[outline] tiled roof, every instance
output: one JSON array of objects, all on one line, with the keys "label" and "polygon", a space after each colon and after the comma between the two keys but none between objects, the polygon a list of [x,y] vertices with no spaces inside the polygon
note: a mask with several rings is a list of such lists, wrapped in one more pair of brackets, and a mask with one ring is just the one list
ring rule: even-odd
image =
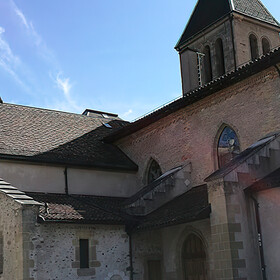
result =
[{"label": "tiled roof", "polygon": [[[82,115],[42,109],[4,103],[0,105],[0,158],[25,160],[37,162],[65,164],[70,165],[79,165],[106,168],[136,170],[137,166],[119,149],[116,146],[103,143],[102,138],[115,130],[125,126],[127,122],[116,119],[100,118],[96,118]],[[111,128],[105,127],[104,123],[110,123]]]},{"label": "tiled roof", "polygon": [[41,204],[37,201],[36,201],[31,197],[27,195],[26,194],[15,187],[13,186],[9,183],[0,178],[0,193],[1,193],[12,199],[16,202],[20,204],[27,205],[35,205],[40,206]]},{"label": "tiled roof", "polygon": [[199,0],[197,3],[184,31],[175,48],[178,49],[193,37],[208,27],[232,12],[237,12],[256,19],[267,22],[267,23],[279,26],[279,24],[277,21],[270,13],[261,2],[260,0]]},{"label": "tiled roof", "polygon": [[279,25],[278,21],[274,18],[271,14],[262,3],[260,0],[232,0],[233,2],[233,9],[234,11],[242,13],[246,15],[269,23],[275,25]]},{"label": "tiled roof", "polygon": [[202,186],[196,187],[187,192],[171,201],[155,211],[148,215],[140,222],[136,228],[138,230],[151,229],[169,226],[179,224],[191,222],[191,221],[209,218],[210,213],[211,209],[210,205],[208,201],[207,185]]},{"label": "tiled roof", "polygon": [[31,193],[26,194],[44,205],[40,207],[40,218],[46,222],[61,222],[74,223],[117,224],[125,224],[125,220],[121,212],[120,206],[124,200],[123,198],[101,197],[97,196],[77,195],[55,194]]},{"label": "tiled roof", "polygon": [[46,194],[40,193],[25,193],[34,200],[42,204],[40,207],[40,219],[44,222],[82,223],[99,224],[122,224],[131,227],[135,230],[140,230],[175,225],[201,219],[208,218],[210,213],[210,207],[208,200],[207,187],[205,185],[194,188],[182,195],[167,203],[155,211],[148,215],[140,218],[136,216],[128,215],[125,211],[124,205],[127,198],[104,197],[87,195]]}]

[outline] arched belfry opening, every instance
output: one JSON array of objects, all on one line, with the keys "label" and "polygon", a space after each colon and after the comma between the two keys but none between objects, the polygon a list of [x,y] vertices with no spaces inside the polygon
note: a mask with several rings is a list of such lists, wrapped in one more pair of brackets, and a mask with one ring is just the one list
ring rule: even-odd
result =
[{"label": "arched belfry opening", "polygon": [[234,158],[240,151],[240,147],[239,140],[236,133],[232,128],[228,126],[224,126],[222,130],[218,139],[217,154],[218,158],[218,162],[219,168],[223,167],[224,166]]},{"label": "arched belfry opening", "polygon": [[220,38],[216,40],[215,44],[216,58],[217,72],[218,76],[221,76],[225,74],[225,64],[224,51],[223,42],[221,38]]},{"label": "arched belfry opening", "polygon": [[208,280],[207,273],[206,252],[205,247],[201,239],[197,235],[192,233],[193,234],[189,234],[186,240],[183,245],[182,254],[182,261],[184,273],[184,280]]},{"label": "arched belfry opening", "polygon": [[251,55],[251,59],[254,60],[258,58],[259,57],[258,42],[257,37],[253,34],[252,33],[249,37],[250,47]]},{"label": "arched belfry opening", "polygon": [[269,39],[263,38],[262,41],[262,47],[263,53],[264,55],[270,52],[271,49],[270,44],[268,40]]},{"label": "arched belfry opening", "polygon": [[153,159],[151,159],[151,160],[148,167],[147,176],[147,184],[149,184],[153,182],[155,180],[162,175],[162,171],[158,162]]},{"label": "arched belfry opening", "polygon": [[203,52],[205,56],[204,57],[204,82],[206,83],[210,82],[213,78],[212,69],[211,52],[210,48],[207,44],[205,47]]}]

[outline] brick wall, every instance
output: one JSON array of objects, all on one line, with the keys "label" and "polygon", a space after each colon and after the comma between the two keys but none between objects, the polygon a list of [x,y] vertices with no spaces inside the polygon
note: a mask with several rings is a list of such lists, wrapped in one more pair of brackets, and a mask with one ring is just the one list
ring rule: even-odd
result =
[{"label": "brick wall", "polygon": [[239,138],[241,147],[243,150],[262,137],[269,133],[280,129],[279,116],[280,118],[280,79],[275,67],[271,68],[249,78],[237,84],[210,96],[192,105],[182,109],[160,120],[137,132],[118,141],[119,147],[134,161],[139,165],[139,170],[137,180],[138,188],[146,184],[146,171],[147,165],[151,157],[158,161],[163,171],[165,171],[188,160],[192,161],[192,177],[193,185],[199,185],[203,183],[205,178],[217,168],[216,149],[218,135],[223,124],[227,124],[234,128]]}]

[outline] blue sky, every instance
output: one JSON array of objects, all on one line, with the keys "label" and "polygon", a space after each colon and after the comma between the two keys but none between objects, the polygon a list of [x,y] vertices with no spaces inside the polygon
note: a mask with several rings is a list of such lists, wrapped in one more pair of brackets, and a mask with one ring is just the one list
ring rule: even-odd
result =
[{"label": "blue sky", "polygon": [[[131,120],[144,114],[181,94],[181,86],[178,56],[174,47],[184,28],[195,4],[196,0],[180,0],[176,1],[158,0],[8,0],[0,0],[0,96],[6,102],[80,113],[86,108],[118,113],[122,118]],[[263,2],[276,18],[280,20],[279,2],[275,0],[263,0]]]}]

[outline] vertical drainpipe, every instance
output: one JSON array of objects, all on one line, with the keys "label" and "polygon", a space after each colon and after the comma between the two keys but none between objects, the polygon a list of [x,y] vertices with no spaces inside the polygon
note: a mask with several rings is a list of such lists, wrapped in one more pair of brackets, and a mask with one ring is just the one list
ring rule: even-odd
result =
[{"label": "vertical drainpipe", "polygon": [[133,262],[133,257],[132,242],[132,233],[130,232],[128,233],[129,239],[129,248],[130,264],[130,280],[133,280],[134,276],[133,278],[134,273]]},{"label": "vertical drainpipe", "polygon": [[66,166],[64,171],[65,183],[65,194],[68,195],[69,194],[68,183],[68,169]]},{"label": "vertical drainpipe", "polygon": [[237,69],[236,54],[236,50],[234,38],[233,27],[233,15],[231,14],[230,13],[229,18],[230,22],[231,34],[233,49],[234,61],[234,66],[235,70]]},{"label": "vertical drainpipe", "polygon": [[254,205],[256,216],[256,220],[258,236],[259,249],[261,261],[261,267],[263,280],[267,280],[266,273],[266,268],[264,254],[263,245],[262,234],[261,225],[259,208],[259,204],[257,200],[251,195],[251,197],[254,203]]}]

